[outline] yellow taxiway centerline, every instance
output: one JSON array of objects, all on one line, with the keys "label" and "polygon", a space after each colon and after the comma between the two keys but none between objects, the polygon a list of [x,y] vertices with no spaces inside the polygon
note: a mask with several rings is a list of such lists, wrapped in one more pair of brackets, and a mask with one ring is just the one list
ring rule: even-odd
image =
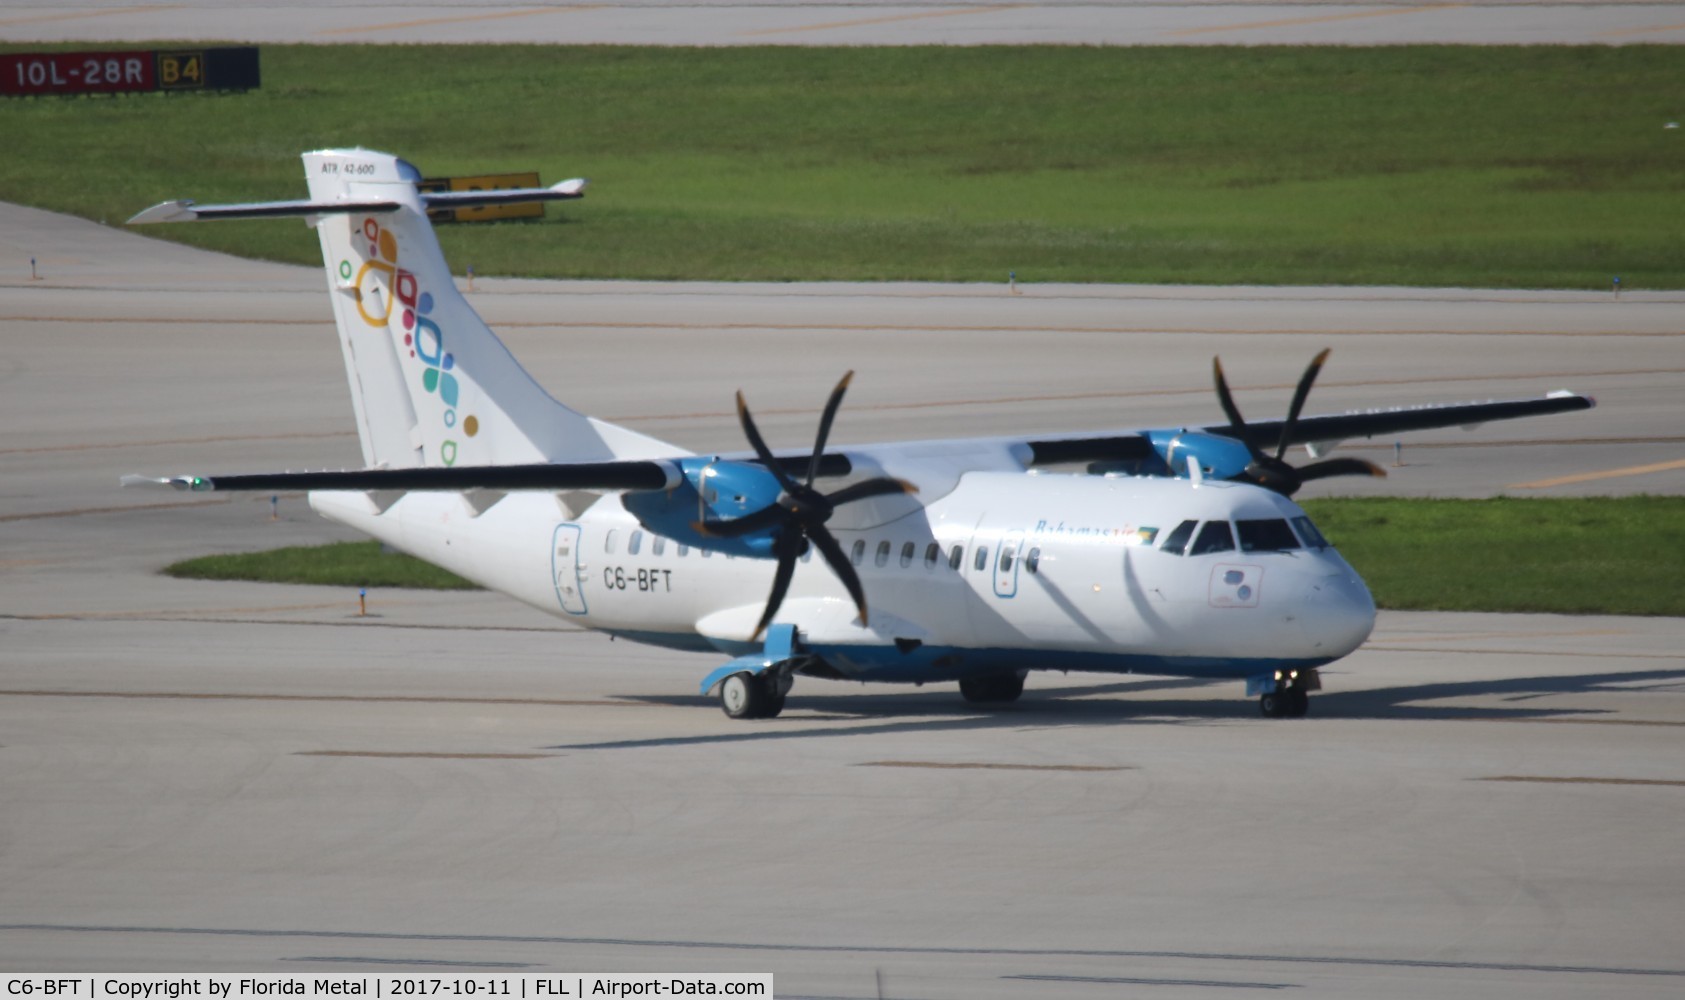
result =
[{"label": "yellow taxiway centerline", "polygon": [[1685,31],[1685,24],[1672,24],[1632,29],[1624,29],[1600,33],[1595,37],[1604,38],[1615,38]]},{"label": "yellow taxiway centerline", "polygon": [[1181,37],[1223,32],[1295,26],[1436,11],[1466,6],[1465,4],[1432,4],[1422,6],[1363,11],[1214,26],[1178,30],[1167,33],[1171,37]]},{"label": "yellow taxiway centerline", "polygon": [[493,13],[417,19],[405,21],[333,29],[316,32],[317,36],[330,36],[448,24],[507,19],[550,13],[561,13],[602,8],[604,4],[580,4],[570,6],[533,8]]},{"label": "yellow taxiway centerline", "polygon": [[1025,4],[1005,4],[986,7],[970,7],[918,13],[886,16],[791,27],[765,29],[741,33],[740,37],[753,37],[809,31],[816,31],[963,15],[988,13],[1020,9],[1031,5]]},{"label": "yellow taxiway centerline", "polygon": [[161,11],[181,9],[188,5],[182,4],[166,4],[135,7],[118,7],[87,11],[24,16],[4,19],[0,19],[0,26],[6,26],[92,18],[123,14],[148,14]]},{"label": "yellow taxiway centerline", "polygon": [[1685,459],[1644,465],[1628,467],[1598,472],[1578,474],[1524,483],[1511,484],[1506,488],[1515,489],[1540,489],[1608,479],[1650,474],[1661,472],[1685,469]]}]

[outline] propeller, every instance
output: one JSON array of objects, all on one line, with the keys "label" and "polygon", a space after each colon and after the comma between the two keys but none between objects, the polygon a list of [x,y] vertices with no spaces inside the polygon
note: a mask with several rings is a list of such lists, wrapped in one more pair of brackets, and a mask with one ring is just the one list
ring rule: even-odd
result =
[{"label": "propeller", "polygon": [[750,639],[756,641],[774,617],[788,591],[797,560],[812,547],[817,548],[857,605],[861,622],[866,624],[868,611],[862,583],[839,543],[825,525],[838,506],[878,496],[915,493],[918,487],[904,480],[887,477],[873,477],[824,495],[813,488],[834,418],[854,373],[849,370],[835,386],[824,409],[804,482],[793,481],[767,446],[757,428],[741,391],[736,396],[737,412],[744,432],[760,461],[777,478],[782,492],[776,503],[731,521],[694,524],[699,533],[721,537],[739,537],[774,528],[773,551],[778,563],[766,608]]},{"label": "propeller", "polygon": [[1327,459],[1296,467],[1284,461],[1283,457],[1293,438],[1293,432],[1311,388],[1330,352],[1326,348],[1315,356],[1298,382],[1273,456],[1264,453],[1252,442],[1246,423],[1232,397],[1219,358],[1214,357],[1214,379],[1219,402],[1229,420],[1232,434],[1246,445],[1252,459],[1242,475],[1245,480],[1291,497],[1305,482],[1345,475],[1387,476],[1386,470],[1377,465],[1361,458],[1347,457]]}]

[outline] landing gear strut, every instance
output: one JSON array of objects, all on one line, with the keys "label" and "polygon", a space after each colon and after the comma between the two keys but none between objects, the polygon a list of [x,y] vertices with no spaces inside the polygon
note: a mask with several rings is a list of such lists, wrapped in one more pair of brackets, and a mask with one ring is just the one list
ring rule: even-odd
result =
[{"label": "landing gear strut", "polygon": [[1306,716],[1308,709],[1308,693],[1302,686],[1279,686],[1277,690],[1264,693],[1260,698],[1260,710],[1262,715],[1269,718],[1300,718]]},{"label": "landing gear strut", "polygon": [[758,675],[741,672],[726,677],[720,684],[720,699],[722,711],[729,717],[735,719],[774,718],[782,712],[791,681],[771,670]]},{"label": "landing gear strut", "polygon": [[1025,677],[1022,673],[1013,672],[1004,674],[960,679],[959,683],[961,694],[968,703],[1009,703],[1017,700],[1023,692]]}]

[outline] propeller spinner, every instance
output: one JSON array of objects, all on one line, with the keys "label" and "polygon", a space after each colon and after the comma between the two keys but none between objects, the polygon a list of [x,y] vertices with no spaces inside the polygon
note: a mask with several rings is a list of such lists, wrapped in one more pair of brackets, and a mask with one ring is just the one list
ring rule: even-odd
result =
[{"label": "propeller spinner", "polygon": [[1214,357],[1213,367],[1216,390],[1220,404],[1229,420],[1232,434],[1245,444],[1252,458],[1240,478],[1291,497],[1305,482],[1344,475],[1366,475],[1384,478],[1387,474],[1383,468],[1367,460],[1351,457],[1332,458],[1296,467],[1284,461],[1283,457],[1293,438],[1293,432],[1311,388],[1330,352],[1326,347],[1312,361],[1299,380],[1273,456],[1264,453],[1251,440],[1246,423],[1232,397],[1219,358]]},{"label": "propeller spinner", "polygon": [[818,549],[856,603],[862,624],[867,621],[868,611],[862,583],[843,550],[825,525],[838,506],[878,496],[917,492],[914,484],[890,477],[873,477],[824,495],[813,488],[833,421],[854,373],[849,370],[834,388],[824,409],[804,482],[793,481],[785,472],[760,435],[741,391],[736,394],[737,410],[745,434],[762,464],[776,477],[783,492],[775,503],[735,520],[694,524],[699,533],[721,537],[739,537],[776,527],[772,548],[778,564],[766,608],[750,639],[756,641],[775,616],[789,588],[797,561],[811,545]]}]

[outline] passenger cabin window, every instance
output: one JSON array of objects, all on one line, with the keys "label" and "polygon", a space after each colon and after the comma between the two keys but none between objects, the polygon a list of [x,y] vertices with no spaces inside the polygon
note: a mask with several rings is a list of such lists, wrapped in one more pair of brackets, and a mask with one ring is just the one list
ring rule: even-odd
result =
[{"label": "passenger cabin window", "polygon": [[924,560],[925,566],[927,570],[933,570],[937,565],[940,559],[941,553],[940,543],[930,542],[925,551]]},{"label": "passenger cabin window", "polygon": [[1228,521],[1208,521],[1202,527],[1188,554],[1192,556],[1233,551],[1234,547],[1233,534]]},{"label": "passenger cabin window", "polygon": [[899,560],[901,568],[905,568],[910,566],[914,558],[916,551],[916,546],[914,542],[908,541],[902,547]]},{"label": "passenger cabin window", "polygon": [[1007,573],[1011,571],[1014,557],[1013,551],[1008,549],[1003,548],[1000,552],[999,557],[999,570],[1003,573]]},{"label": "passenger cabin window", "polygon": [[1323,549],[1329,547],[1329,543],[1307,516],[1300,516],[1292,519],[1292,524],[1306,547],[1317,549]]},{"label": "passenger cabin window", "polygon": [[630,537],[628,545],[628,555],[637,555],[641,549],[641,545],[644,533],[641,531],[634,531]]},{"label": "passenger cabin window", "polygon": [[813,550],[811,543],[804,548],[799,560],[804,563],[811,561]]},{"label": "passenger cabin window", "polygon": [[988,563],[988,550],[987,546],[979,546],[976,551],[974,562],[974,569],[978,571],[984,570]]},{"label": "passenger cabin window", "polygon": [[676,556],[679,558],[683,558],[688,555],[689,550],[689,546],[683,544],[679,544],[676,549]]},{"label": "passenger cabin window", "polygon": [[948,565],[950,569],[957,572],[962,566],[964,558],[964,546],[955,544],[951,552]]},{"label": "passenger cabin window", "polygon": [[851,550],[851,561],[853,565],[858,566],[863,564],[866,542],[862,539],[857,539],[854,543]]},{"label": "passenger cabin window", "polygon": [[1185,555],[1187,547],[1197,525],[1197,521],[1191,520],[1185,520],[1178,525],[1166,538],[1161,550],[1175,555]]},{"label": "passenger cabin window", "polygon": [[1041,554],[1039,547],[1029,549],[1024,561],[1024,568],[1032,575],[1038,573]]},{"label": "passenger cabin window", "polygon": [[1285,519],[1258,519],[1254,520],[1239,520],[1235,522],[1241,551],[1251,552],[1289,551],[1301,547]]},{"label": "passenger cabin window", "polygon": [[877,547],[874,560],[875,566],[880,567],[887,565],[890,553],[891,543],[887,540],[882,540]]},{"label": "passenger cabin window", "polygon": [[616,552],[618,534],[618,530],[611,530],[606,533],[605,540],[604,551],[608,554],[612,554]]}]

